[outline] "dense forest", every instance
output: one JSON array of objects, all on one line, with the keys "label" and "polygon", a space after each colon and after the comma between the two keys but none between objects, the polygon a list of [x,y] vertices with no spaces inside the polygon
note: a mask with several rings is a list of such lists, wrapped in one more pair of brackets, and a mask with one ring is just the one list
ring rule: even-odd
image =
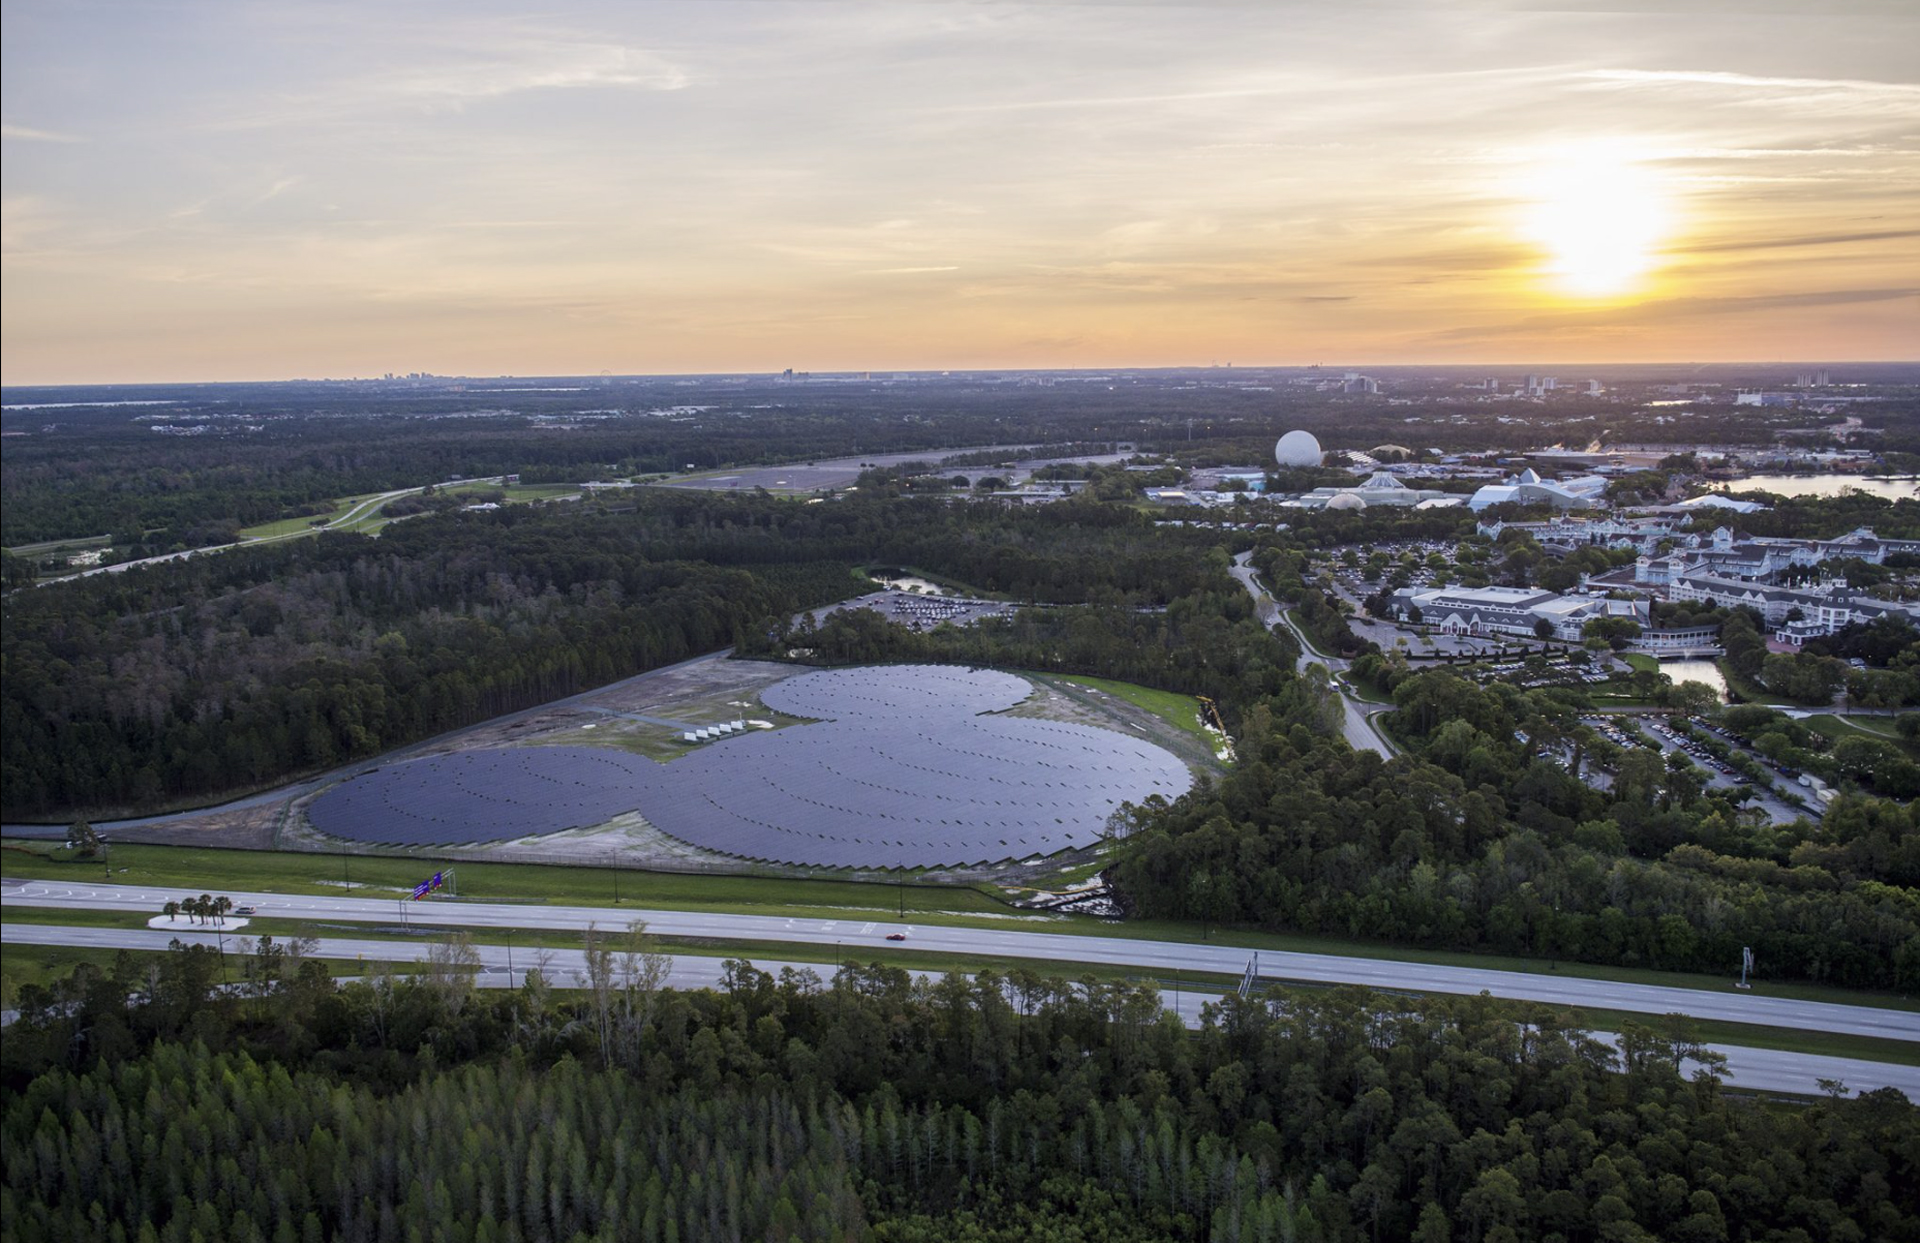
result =
[{"label": "dense forest", "polygon": [[[1176,671],[1204,667],[1233,621],[1250,613],[1204,531],[1163,530],[1130,508],[1089,503],[1033,508],[865,497],[817,507],[761,496],[646,489],[620,513],[556,505],[426,517],[388,527],[379,538],[333,533],[14,592],[6,597],[0,692],[0,794],[8,817],[43,817],[178,805],[272,784],[693,656],[780,632],[795,613],[863,590],[857,563],[915,565],[1018,600],[1097,605],[1111,612],[1079,616],[1073,668],[1126,675],[1159,661],[1148,682],[1180,688]],[[1160,640],[1157,656],[1124,653],[1106,618],[1181,602],[1171,621],[1183,638]],[[1008,662],[1067,668],[1029,644],[1006,652]]]},{"label": "dense forest", "polygon": [[1024,609],[1009,617],[983,619],[964,628],[944,626],[923,634],[894,625],[869,611],[838,611],[817,627],[807,624],[748,639],[741,651],[776,658],[795,653],[809,664],[950,663],[1103,676],[1214,699],[1230,712],[1272,695],[1293,695],[1300,687],[1290,671],[1298,650],[1283,632],[1266,631],[1254,616],[1250,597],[1222,574],[1221,583],[1179,598],[1165,609],[1151,611],[1114,606]]},{"label": "dense forest", "polygon": [[1578,723],[1570,692],[1474,684],[1441,669],[1400,676],[1390,723],[1412,752],[1390,761],[1348,748],[1311,710],[1289,709],[1281,699],[1257,706],[1243,718],[1237,740],[1238,763],[1218,784],[1167,807],[1141,808],[1111,874],[1144,914],[1221,921],[1281,930],[1679,970],[1728,971],[1748,945],[1771,975],[1909,992],[1920,987],[1920,804],[1858,794],[1840,797],[1821,821],[1774,827],[1643,749],[1607,756],[1616,770],[1611,789],[1598,790],[1536,752],[1570,743],[1576,764],[1605,745]]},{"label": "dense forest", "polygon": [[0,1054],[0,1234],[23,1243],[78,1238],[176,1243],[787,1240],[1002,1243],[1033,1239],[1330,1243],[1382,1239],[1840,1243],[1920,1239],[1920,1134],[1913,1105],[1893,1090],[1787,1105],[1726,1094],[1711,1073],[1715,1060],[1684,1029],[1629,1026],[1618,1051],[1581,1031],[1577,1016],[1536,1009],[1516,1019],[1483,998],[1418,1002],[1349,990],[1220,1002],[1197,1031],[1182,1027],[1143,985],[990,974],[920,982],[881,964],[771,976],[736,961],[718,991],[656,992],[646,972],[592,969],[584,993],[559,998],[535,972],[523,990],[477,993],[457,970],[334,986],[318,963],[292,964],[264,941],[240,994],[214,992],[217,957],[200,946],[23,991],[22,1016]]}]

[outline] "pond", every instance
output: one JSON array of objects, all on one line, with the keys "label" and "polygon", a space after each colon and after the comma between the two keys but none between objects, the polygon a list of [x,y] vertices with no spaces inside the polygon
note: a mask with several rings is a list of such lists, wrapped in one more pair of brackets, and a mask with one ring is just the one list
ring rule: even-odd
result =
[{"label": "pond", "polygon": [[931,595],[942,595],[953,594],[949,589],[924,578],[897,569],[875,569],[868,572],[868,577],[895,590],[908,591]]},{"label": "pond", "polygon": [[1920,499],[1920,479],[1877,477],[1849,474],[1815,474],[1811,475],[1755,475],[1726,485],[1729,492],[1735,493],[1756,490],[1787,496],[1833,497],[1855,489],[1889,500]]},{"label": "pond", "polygon": [[1723,702],[1729,700],[1728,689],[1724,676],[1713,661],[1702,659],[1681,659],[1660,662],[1659,671],[1668,677],[1676,685],[1684,681],[1695,681],[1704,683],[1714,688]]}]

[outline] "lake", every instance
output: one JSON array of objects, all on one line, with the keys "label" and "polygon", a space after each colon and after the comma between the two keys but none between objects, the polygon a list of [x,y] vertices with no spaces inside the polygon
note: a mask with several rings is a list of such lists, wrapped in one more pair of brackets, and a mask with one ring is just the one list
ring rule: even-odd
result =
[{"label": "lake", "polygon": [[1920,481],[1913,478],[1878,478],[1849,474],[1815,474],[1811,475],[1757,475],[1725,485],[1730,492],[1757,490],[1788,496],[1837,497],[1852,488],[1889,500],[1920,499]]}]

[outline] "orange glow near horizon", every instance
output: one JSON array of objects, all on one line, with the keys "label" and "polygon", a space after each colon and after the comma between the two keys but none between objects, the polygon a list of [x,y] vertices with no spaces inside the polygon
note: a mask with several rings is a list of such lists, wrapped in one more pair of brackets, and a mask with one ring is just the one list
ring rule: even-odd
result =
[{"label": "orange glow near horizon", "polygon": [[1370,6],[978,5],[581,4],[531,10],[500,0],[418,0],[404,20],[373,0],[257,5],[110,5],[11,0],[1,7],[0,377],[9,385],[376,375],[386,371],[481,375],[1171,366],[1200,364],[1586,362],[1902,359],[1920,356],[1919,4],[1898,13],[1755,14],[1725,0],[1614,14],[1529,8],[1525,19],[1494,19],[1485,0],[1401,6],[1386,24]]}]

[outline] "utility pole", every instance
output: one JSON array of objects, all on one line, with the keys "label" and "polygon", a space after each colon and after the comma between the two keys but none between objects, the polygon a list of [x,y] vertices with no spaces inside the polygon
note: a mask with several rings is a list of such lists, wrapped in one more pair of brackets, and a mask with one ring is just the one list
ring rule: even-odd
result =
[{"label": "utility pole", "polygon": [[514,971],[512,961],[512,933],[509,929],[505,934],[508,962],[509,979],[508,984],[510,991],[514,986]]}]

